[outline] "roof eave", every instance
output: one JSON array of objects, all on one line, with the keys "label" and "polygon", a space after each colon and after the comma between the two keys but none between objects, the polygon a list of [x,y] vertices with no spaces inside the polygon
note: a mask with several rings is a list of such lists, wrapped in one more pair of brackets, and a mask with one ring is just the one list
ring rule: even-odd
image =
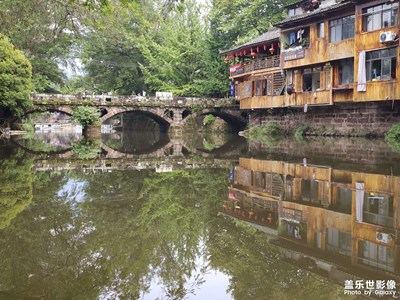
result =
[{"label": "roof eave", "polygon": [[354,1],[351,1],[343,3],[343,5],[333,8],[329,10],[323,11],[317,14],[312,14],[312,13],[308,15],[298,19],[290,20],[290,19],[286,21],[284,20],[273,25],[278,28],[283,28],[294,27],[298,25],[298,23],[302,23],[305,21],[307,21],[320,18],[326,16],[326,14],[330,14],[337,11],[341,10],[349,6],[354,5]]},{"label": "roof eave", "polygon": [[237,52],[243,50],[253,47],[262,46],[267,43],[275,42],[279,41],[279,37],[276,38],[258,42],[256,43],[243,45],[227,50],[220,50],[219,53],[221,55],[232,54]]}]

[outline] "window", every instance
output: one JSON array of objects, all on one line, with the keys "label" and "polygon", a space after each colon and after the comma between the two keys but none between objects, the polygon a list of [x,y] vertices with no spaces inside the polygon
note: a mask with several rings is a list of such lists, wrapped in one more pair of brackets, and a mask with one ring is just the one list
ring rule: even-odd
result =
[{"label": "window", "polygon": [[398,7],[399,5],[397,1],[393,3],[382,4],[375,6],[362,9],[363,19],[363,31],[371,31],[380,29],[392,26],[396,26],[398,22]]},{"label": "window", "polygon": [[301,193],[302,201],[313,202],[319,204],[320,204],[320,199],[319,201],[318,194],[319,186],[318,181],[314,180],[312,180],[302,179],[301,184]]},{"label": "window", "polygon": [[294,8],[289,8],[288,11],[288,17],[291,17],[302,14],[302,10],[301,7],[298,7]]},{"label": "window", "polygon": [[337,253],[343,255],[350,256],[351,254],[352,247],[351,242],[351,233],[344,232],[340,231],[334,228],[327,228],[327,248],[329,252]]},{"label": "window", "polygon": [[262,94],[262,84],[261,80],[258,80],[254,82],[255,86],[254,96],[261,96]]},{"label": "window", "polygon": [[355,16],[353,15],[329,21],[330,42],[335,42],[347,39],[355,37],[354,36],[354,32]]},{"label": "window", "polygon": [[319,249],[323,248],[322,247],[322,237],[321,232],[314,232],[314,246]]},{"label": "window", "polygon": [[315,91],[320,88],[320,77],[321,67],[315,67],[317,68],[313,68],[305,69],[303,73],[303,91]]},{"label": "window", "polygon": [[262,83],[262,96],[266,96],[267,94],[267,80],[263,80]]},{"label": "window", "polygon": [[332,205],[331,209],[335,211],[347,214],[351,214],[352,202],[352,190],[349,188],[341,187],[337,187],[336,190],[336,198],[333,204]]},{"label": "window", "polygon": [[359,247],[360,251],[359,255],[362,259],[362,263],[375,267],[394,272],[394,263],[393,250],[390,248],[366,241],[359,241]]},{"label": "window", "polygon": [[324,22],[320,22],[322,23],[318,23],[317,26],[317,37],[320,38],[324,38],[325,34],[324,36]]},{"label": "window", "polygon": [[293,83],[293,72],[292,70],[288,70],[286,73],[286,77],[287,83],[288,85],[292,85]]},{"label": "window", "polygon": [[262,188],[262,173],[258,171],[253,171],[253,175],[252,186],[256,188]]},{"label": "window", "polygon": [[393,197],[387,195],[372,193],[365,193],[364,199],[363,214],[363,218],[365,222],[374,224],[379,225],[391,227],[393,226]]},{"label": "window", "polygon": [[349,58],[347,59],[343,59],[339,61],[339,83],[340,85],[345,84],[349,84],[354,82],[354,58]]},{"label": "window", "polygon": [[366,64],[367,80],[369,81],[384,80],[388,80],[396,78],[396,48],[385,49],[376,51],[368,52],[366,54]]}]

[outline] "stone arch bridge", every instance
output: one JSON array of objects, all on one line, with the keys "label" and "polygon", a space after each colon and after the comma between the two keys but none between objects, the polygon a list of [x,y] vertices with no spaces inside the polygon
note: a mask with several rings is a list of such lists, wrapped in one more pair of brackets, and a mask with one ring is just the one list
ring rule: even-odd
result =
[{"label": "stone arch bridge", "polygon": [[164,129],[175,128],[181,128],[185,126],[189,120],[210,114],[220,118],[226,122],[233,128],[240,130],[244,129],[247,123],[247,116],[245,112],[239,110],[239,106],[236,100],[231,98],[221,98],[217,99],[203,98],[186,98],[180,97],[164,99],[157,97],[125,96],[104,96],[104,95],[85,97],[80,97],[68,95],[46,94],[34,94],[33,99],[34,105],[32,109],[26,112],[26,114],[38,111],[57,111],[72,115],[75,107],[82,106],[92,106],[98,108],[100,115],[100,121],[102,124],[111,118],[119,114],[130,112],[138,113],[146,115],[152,119]]}]

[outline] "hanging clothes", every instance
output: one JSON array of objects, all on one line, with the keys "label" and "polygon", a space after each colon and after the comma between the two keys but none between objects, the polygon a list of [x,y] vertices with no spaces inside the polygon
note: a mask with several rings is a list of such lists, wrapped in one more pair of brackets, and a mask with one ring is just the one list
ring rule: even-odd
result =
[{"label": "hanging clothes", "polygon": [[289,41],[289,45],[291,45],[295,43],[296,41],[296,34],[295,32],[291,32],[290,34]]},{"label": "hanging clothes", "polygon": [[366,92],[366,55],[365,51],[361,51],[359,54],[358,74],[358,80],[357,91],[360,92]]},{"label": "hanging clothes", "polygon": [[356,221],[359,222],[363,222],[363,214],[364,196],[364,183],[362,182],[356,182]]},{"label": "hanging clothes", "polygon": [[305,33],[304,29],[301,29],[297,31],[297,39],[301,42],[303,37],[304,31]]}]

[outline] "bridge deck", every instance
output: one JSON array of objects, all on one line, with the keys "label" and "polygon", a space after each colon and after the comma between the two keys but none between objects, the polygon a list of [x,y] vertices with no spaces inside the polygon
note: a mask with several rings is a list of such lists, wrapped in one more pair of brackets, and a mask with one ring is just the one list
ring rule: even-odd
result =
[{"label": "bridge deck", "polygon": [[105,105],[110,106],[145,106],[168,107],[195,107],[199,106],[204,107],[239,107],[237,100],[233,98],[202,98],[180,97],[167,98],[155,97],[131,96],[120,96],[98,95],[82,96],[54,94],[34,94],[32,98],[34,104],[43,105],[80,105],[103,106]]}]

